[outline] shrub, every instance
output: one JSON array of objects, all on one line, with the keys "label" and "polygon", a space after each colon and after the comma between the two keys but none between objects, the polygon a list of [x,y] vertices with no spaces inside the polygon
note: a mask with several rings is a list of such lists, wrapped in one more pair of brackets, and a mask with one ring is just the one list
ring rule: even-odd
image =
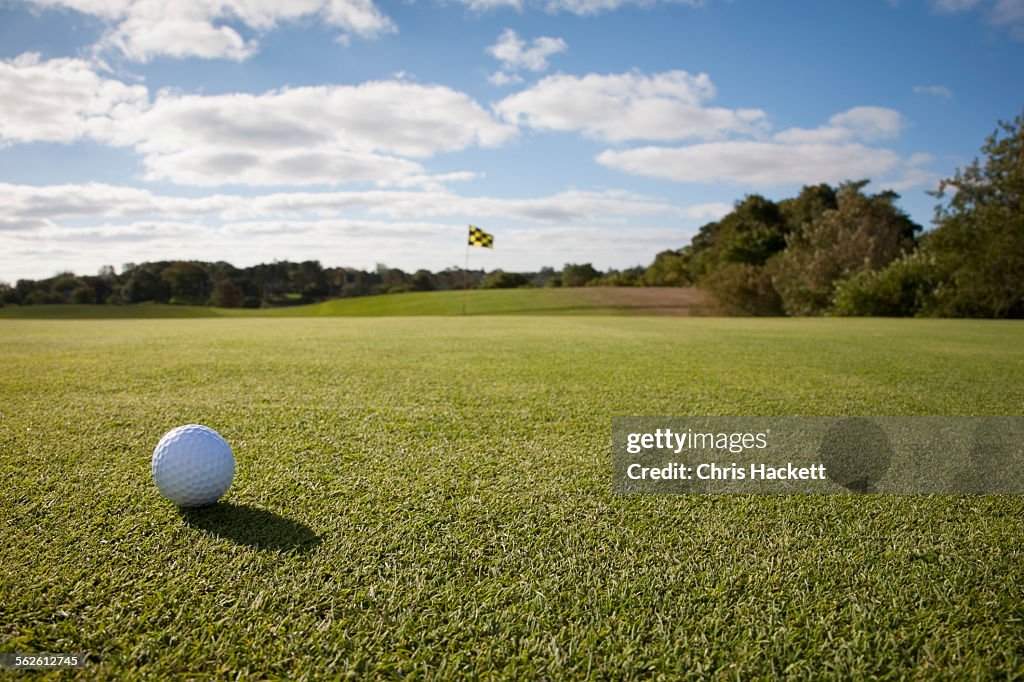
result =
[{"label": "shrub", "polygon": [[709,291],[727,314],[762,316],[771,316],[784,314],[781,298],[773,286],[768,268],[744,263],[733,263],[718,268],[702,278],[699,286]]},{"label": "shrub", "polygon": [[879,271],[863,271],[838,284],[833,301],[833,308],[837,314],[847,316],[911,316],[927,312],[934,306],[939,278],[934,258],[917,251],[900,258]]}]

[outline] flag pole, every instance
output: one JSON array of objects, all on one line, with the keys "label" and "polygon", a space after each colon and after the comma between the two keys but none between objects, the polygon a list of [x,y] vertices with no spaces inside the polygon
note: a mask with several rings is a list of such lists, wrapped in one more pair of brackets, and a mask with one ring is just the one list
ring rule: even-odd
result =
[{"label": "flag pole", "polygon": [[464,282],[462,302],[462,315],[466,316],[466,301],[468,293],[468,272],[469,250],[469,244],[467,240],[466,249],[464,276]]}]

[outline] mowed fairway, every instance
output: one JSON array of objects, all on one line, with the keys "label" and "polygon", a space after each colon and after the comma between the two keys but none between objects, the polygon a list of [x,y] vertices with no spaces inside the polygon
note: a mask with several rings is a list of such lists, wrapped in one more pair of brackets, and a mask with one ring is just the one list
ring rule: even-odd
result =
[{"label": "mowed fairway", "polygon": [[[610,419],[616,415],[987,415],[1021,415],[1024,402],[1024,324],[976,321],[583,317],[376,318],[51,321],[0,320],[0,519],[0,641],[3,651],[86,653],[85,677],[320,678],[356,671],[376,677],[594,678],[817,676],[900,678],[1012,676],[1024,672],[1024,499],[1010,496],[914,496],[624,497],[610,493]],[[183,513],[160,497],[148,473],[151,450],[165,430],[194,421],[218,429],[234,447],[239,472],[223,503],[207,510]]]}]

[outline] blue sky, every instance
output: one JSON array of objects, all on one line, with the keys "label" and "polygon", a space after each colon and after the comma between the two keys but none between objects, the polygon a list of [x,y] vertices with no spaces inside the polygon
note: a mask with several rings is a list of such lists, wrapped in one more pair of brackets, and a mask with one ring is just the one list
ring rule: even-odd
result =
[{"label": "blue sky", "polygon": [[466,223],[479,224],[497,237],[494,251],[473,249],[472,266],[525,270],[587,261],[602,269],[649,263],[658,251],[685,245],[694,232],[750,192],[784,199],[805,184],[871,178],[873,189],[896,189],[904,209],[927,227],[936,201],[925,193],[972,159],[997,122],[1021,113],[1024,64],[1024,0],[695,1],[567,0],[456,0],[375,3],[371,0],[177,0],[45,0],[0,2],[0,280],[47,277],[65,269],[92,275],[103,265],[169,259],[225,260],[240,266],[286,258],[368,268],[379,262],[409,270],[458,266],[464,260]]}]

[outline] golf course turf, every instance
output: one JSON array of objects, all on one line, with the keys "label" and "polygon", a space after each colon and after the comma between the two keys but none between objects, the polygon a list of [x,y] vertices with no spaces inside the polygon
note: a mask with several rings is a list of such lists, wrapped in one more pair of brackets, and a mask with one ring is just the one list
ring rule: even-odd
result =
[{"label": "golf course turf", "polygon": [[[1021,415],[1024,404],[1024,325],[1018,322],[946,320],[670,318],[554,315],[279,319],[0,320],[0,519],[0,651],[86,653],[82,677],[331,679],[351,672],[386,678],[600,679],[801,677],[958,678],[1024,675],[1024,499],[1013,496],[618,496],[610,492],[610,427],[615,415]],[[160,497],[150,477],[149,456],[163,432],[184,423],[206,423],[233,446],[238,468],[233,486],[217,506],[184,512]]]},{"label": "golf course turf", "polygon": [[579,288],[528,288],[522,289],[415,292],[329,300],[320,303],[263,309],[223,308],[163,304],[95,305],[67,304],[0,307],[0,319],[121,319],[247,317],[332,317],[524,315],[597,315],[631,314],[676,316],[707,312],[707,303],[704,295],[696,289],[672,287],[583,287]]}]

